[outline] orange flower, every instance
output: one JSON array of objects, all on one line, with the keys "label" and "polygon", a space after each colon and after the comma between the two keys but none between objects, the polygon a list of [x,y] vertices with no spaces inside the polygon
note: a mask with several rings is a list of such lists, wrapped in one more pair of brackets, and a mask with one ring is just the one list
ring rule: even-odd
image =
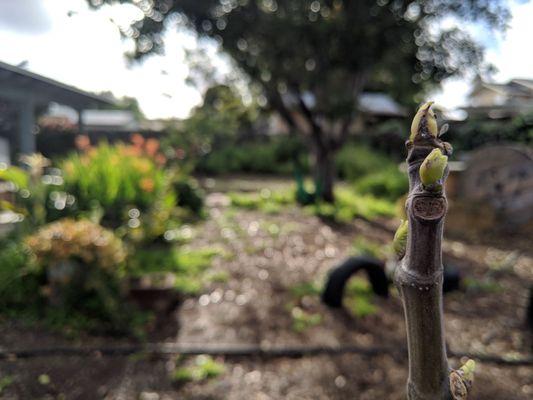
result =
[{"label": "orange flower", "polygon": [[160,145],[158,140],[153,138],[151,138],[146,141],[145,146],[146,154],[151,157],[155,156],[159,149],[159,145]]},{"label": "orange flower", "polygon": [[157,164],[161,166],[165,164],[167,160],[165,156],[162,154],[160,153],[156,155],[155,160]]},{"label": "orange flower", "polygon": [[141,147],[143,146],[145,141],[144,137],[140,134],[139,133],[135,133],[131,135],[131,141],[135,147]]},{"label": "orange flower", "polygon": [[147,192],[152,192],[154,189],[154,181],[150,178],[144,178],[140,181],[139,185],[141,189]]},{"label": "orange flower", "polygon": [[82,151],[86,151],[87,150],[91,147],[91,143],[89,137],[86,135],[78,135],[75,140],[75,144],[78,149]]}]

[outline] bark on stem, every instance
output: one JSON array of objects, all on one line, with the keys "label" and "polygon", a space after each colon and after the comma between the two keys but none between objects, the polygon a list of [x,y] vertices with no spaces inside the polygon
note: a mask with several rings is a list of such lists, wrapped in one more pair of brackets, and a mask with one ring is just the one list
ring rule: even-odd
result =
[{"label": "bark on stem", "polygon": [[[441,255],[441,244],[444,219],[448,207],[444,191],[429,191],[422,186],[419,174],[420,165],[428,154],[442,143],[437,139],[421,139],[407,142],[408,154],[409,193],[406,205],[406,211],[409,222],[409,231],[407,241],[406,253],[396,269],[395,280],[403,302],[407,331],[409,359],[409,375],[407,389],[408,400],[447,400],[452,399],[449,384],[449,369],[446,352],[443,325],[442,294],[443,270]],[[444,180],[448,172],[447,167],[443,179]]]}]

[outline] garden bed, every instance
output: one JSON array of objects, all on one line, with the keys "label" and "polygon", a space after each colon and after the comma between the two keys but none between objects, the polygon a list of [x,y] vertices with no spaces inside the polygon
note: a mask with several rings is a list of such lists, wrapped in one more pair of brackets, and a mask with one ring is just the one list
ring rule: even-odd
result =
[{"label": "garden bed", "polygon": [[[148,335],[147,340],[179,344],[214,345],[258,344],[263,346],[312,345],[405,346],[405,333],[400,301],[395,294],[389,299],[365,296],[371,306],[361,315],[351,303],[368,293],[361,278],[344,310],[331,311],[320,303],[316,292],[330,268],[351,254],[374,251],[391,240],[391,232],[361,220],[348,224],[328,223],[291,205],[271,213],[229,206],[227,201],[208,201],[210,218],[195,227],[189,249],[217,248],[220,254],[213,258],[204,287],[198,295],[189,296]],[[307,356],[302,358],[226,357],[211,358],[137,355],[126,357],[106,357],[96,353],[86,357],[77,356],[2,360],[0,364],[0,372],[12,381],[2,392],[6,398],[27,399],[64,394],[67,399],[104,398],[183,399],[403,399],[406,376],[406,358],[391,353],[371,357],[356,354]],[[511,254],[504,243],[497,248],[451,241],[446,241],[444,251],[466,277],[464,290],[445,295],[445,314],[448,345],[454,352],[474,352],[512,358],[528,356],[531,342],[523,326],[529,284],[533,281],[532,254],[524,251]],[[473,399],[518,400],[531,398],[533,391],[532,366],[507,366],[479,362]],[[2,348],[20,348],[64,345],[107,346],[132,344],[126,340],[82,336],[73,341],[34,325],[11,324],[4,319],[1,328]]]}]

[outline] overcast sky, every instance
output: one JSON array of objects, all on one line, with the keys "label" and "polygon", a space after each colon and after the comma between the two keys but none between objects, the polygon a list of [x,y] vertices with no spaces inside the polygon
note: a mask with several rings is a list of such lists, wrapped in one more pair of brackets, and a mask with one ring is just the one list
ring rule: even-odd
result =
[{"label": "overcast sky", "polygon": [[[0,60],[12,64],[28,61],[29,70],[84,89],[96,92],[110,90],[117,96],[132,96],[138,99],[143,110],[149,118],[185,117],[193,106],[201,100],[199,93],[184,82],[188,72],[184,59],[184,49],[196,47],[194,35],[173,29],[165,35],[166,55],[147,58],[141,65],[128,66],[123,54],[132,44],[121,39],[116,23],[126,25],[128,21],[140,16],[134,6],[120,5],[104,8],[97,12],[89,10],[84,0],[0,0]],[[471,26],[470,30],[487,48],[487,59],[495,65],[499,71],[493,78],[503,82],[516,77],[533,79],[533,53],[530,48],[533,35],[533,3],[512,2],[513,19],[509,29],[505,35],[491,33],[479,27]],[[464,104],[469,88],[469,83],[459,78],[445,83],[442,92],[434,96],[435,100],[446,107],[453,108]]]}]

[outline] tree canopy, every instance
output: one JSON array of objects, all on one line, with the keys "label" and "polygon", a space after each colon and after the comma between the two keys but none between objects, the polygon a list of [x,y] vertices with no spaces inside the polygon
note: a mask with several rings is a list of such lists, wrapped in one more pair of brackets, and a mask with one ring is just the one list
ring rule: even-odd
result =
[{"label": "tree canopy", "polygon": [[264,94],[270,107],[279,113],[290,127],[307,135],[315,148],[326,156],[340,147],[345,141],[356,113],[358,96],[364,90],[385,90],[400,102],[413,105],[415,95],[437,85],[445,78],[482,68],[483,50],[459,24],[443,24],[446,18],[484,23],[491,28],[504,28],[509,18],[505,0],[421,0],[411,1],[389,0],[104,0],[88,0],[94,7],[106,3],[133,3],[143,11],[144,17],[123,32],[135,40],[134,58],[141,58],[152,53],[161,53],[164,48],[164,32],[170,19],[179,14],[186,25],[203,37],[207,37],[217,41],[221,48]]}]

